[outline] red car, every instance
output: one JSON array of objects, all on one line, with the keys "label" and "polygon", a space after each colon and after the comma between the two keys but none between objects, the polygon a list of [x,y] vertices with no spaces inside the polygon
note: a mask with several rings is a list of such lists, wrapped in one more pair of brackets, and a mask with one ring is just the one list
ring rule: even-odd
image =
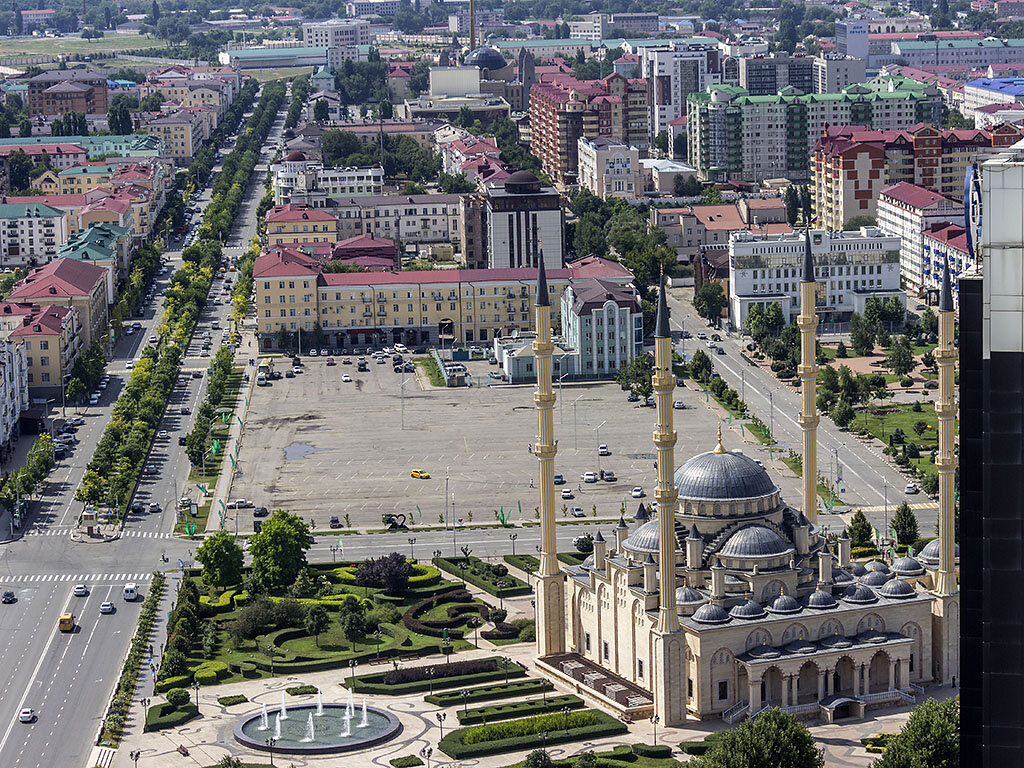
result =
[{"label": "red car", "polygon": [[327,359],[326,364],[328,366],[333,366],[336,364],[334,359],[335,358],[331,357]]}]

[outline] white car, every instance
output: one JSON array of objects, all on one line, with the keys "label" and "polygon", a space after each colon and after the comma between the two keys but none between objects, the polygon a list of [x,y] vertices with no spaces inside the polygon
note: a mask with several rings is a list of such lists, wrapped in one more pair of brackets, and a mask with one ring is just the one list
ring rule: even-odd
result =
[{"label": "white car", "polygon": [[571,489],[566,488],[561,490],[561,499],[570,499],[574,498]]},{"label": "white car", "polygon": [[90,395],[89,400],[89,405],[97,405],[100,400],[100,394],[96,393]]},{"label": "white car", "polygon": [[674,401],[673,402],[673,408],[676,409],[685,409],[685,404],[680,400],[676,400]]},{"label": "white car", "polygon": [[908,483],[904,489],[906,494],[915,494],[919,493],[919,488],[913,483]]},{"label": "white car", "polygon": [[19,713],[19,721],[22,723],[33,723],[36,719],[36,715],[33,709],[29,708],[23,708]]},{"label": "white car", "polygon": [[642,487],[638,486],[631,489],[631,497],[639,499],[644,497],[645,493]]},{"label": "white car", "polygon": [[76,584],[73,588],[73,595],[77,597],[82,597],[88,595],[88,588],[83,584]]},{"label": "white car", "polygon": [[351,382],[352,380],[351,376],[347,373],[342,375],[342,381],[345,382]]},{"label": "white car", "polygon": [[591,472],[586,472],[583,476],[583,482],[588,483],[596,483],[598,479],[597,473]]},{"label": "white car", "polygon": [[318,356],[318,353],[316,349],[312,349],[308,351],[308,356],[314,357]]},{"label": "white car", "polygon": [[158,438],[161,439],[168,439],[169,435],[167,431],[165,430],[160,430],[158,434]]},{"label": "white car", "polygon": [[606,444],[600,444],[598,450],[598,456],[609,456],[610,452]]},{"label": "white car", "polygon": [[100,604],[100,614],[112,614],[115,612],[115,608],[112,602],[105,601]]},{"label": "white car", "polygon": [[131,370],[134,368],[135,362],[132,360],[130,360],[126,362],[126,368],[127,370]]}]

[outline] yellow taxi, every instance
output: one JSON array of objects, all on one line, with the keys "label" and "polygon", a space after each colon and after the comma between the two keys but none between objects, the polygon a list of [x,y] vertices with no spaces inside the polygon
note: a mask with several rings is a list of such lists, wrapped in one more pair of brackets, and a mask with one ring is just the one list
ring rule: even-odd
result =
[{"label": "yellow taxi", "polygon": [[425,470],[419,469],[415,469],[410,472],[410,477],[418,479],[430,479],[430,474]]}]

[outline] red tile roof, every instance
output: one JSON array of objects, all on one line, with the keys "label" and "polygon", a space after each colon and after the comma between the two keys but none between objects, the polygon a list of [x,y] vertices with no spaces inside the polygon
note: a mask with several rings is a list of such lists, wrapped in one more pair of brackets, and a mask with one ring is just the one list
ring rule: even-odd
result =
[{"label": "red tile roof", "polygon": [[[33,314],[25,314],[21,325],[10,334],[16,337],[49,336],[60,334],[64,320],[73,310],[73,308],[54,305],[48,305],[37,310],[33,309]],[[14,314],[24,314],[20,311],[15,311]],[[20,308],[26,305],[15,305]]]},{"label": "red tile roof", "polygon": [[258,257],[254,263],[253,278],[315,276],[319,273],[317,259],[294,247],[290,248],[280,247]]},{"label": "red tile roof", "polygon": [[270,209],[266,216],[266,222],[281,221],[300,221],[304,220],[315,221],[337,221],[335,217],[323,209],[313,208],[304,204],[286,204],[275,206]]},{"label": "red tile roof", "polygon": [[88,296],[93,293],[97,285],[105,280],[106,268],[67,258],[59,258],[45,265],[35,268],[17,285],[8,298],[15,301],[30,301],[48,297],[65,298]]},{"label": "red tile roof", "polygon": [[943,222],[937,223],[923,230],[922,235],[946,243],[949,247],[966,254],[968,251],[966,232],[964,228],[950,223]]},{"label": "red tile roof", "polygon": [[891,198],[913,208],[926,209],[943,201],[952,199],[941,194],[907,182],[900,182],[882,191],[881,195]]},{"label": "red tile roof", "polygon": [[87,199],[87,194],[67,194],[61,195],[6,196],[6,203],[17,204],[27,204],[40,203],[60,208],[65,207],[78,207],[86,205]]}]

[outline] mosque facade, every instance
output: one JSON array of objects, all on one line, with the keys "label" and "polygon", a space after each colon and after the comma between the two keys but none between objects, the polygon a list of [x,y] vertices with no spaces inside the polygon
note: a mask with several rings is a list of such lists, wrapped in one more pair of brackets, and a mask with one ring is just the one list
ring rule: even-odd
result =
[{"label": "mosque facade", "polygon": [[[554,531],[553,461],[556,445],[551,414],[555,398],[538,353],[538,441],[535,449],[540,465],[542,556],[538,583],[538,663],[541,669],[612,712],[631,718],[657,716],[664,725],[678,725],[688,719],[723,718],[732,723],[775,705],[807,719],[861,716],[872,707],[913,702],[926,683],[950,683],[958,672],[959,603],[953,543],[953,308],[947,275],[940,300],[939,397],[940,536],[915,556],[864,564],[851,561],[851,542],[845,530],[831,540],[817,524],[816,461],[815,269],[808,239],[801,288],[802,414],[805,481],[803,510],[788,505],[765,467],[738,450],[729,450],[720,432],[713,450],[693,456],[675,470],[670,330],[664,288],[660,291],[656,332],[654,387],[657,414],[654,435],[658,470],[653,520],[642,503],[631,525],[620,519],[614,530],[596,534],[593,554],[579,566],[556,569]],[[537,307],[539,340],[542,318],[550,308]]]}]

